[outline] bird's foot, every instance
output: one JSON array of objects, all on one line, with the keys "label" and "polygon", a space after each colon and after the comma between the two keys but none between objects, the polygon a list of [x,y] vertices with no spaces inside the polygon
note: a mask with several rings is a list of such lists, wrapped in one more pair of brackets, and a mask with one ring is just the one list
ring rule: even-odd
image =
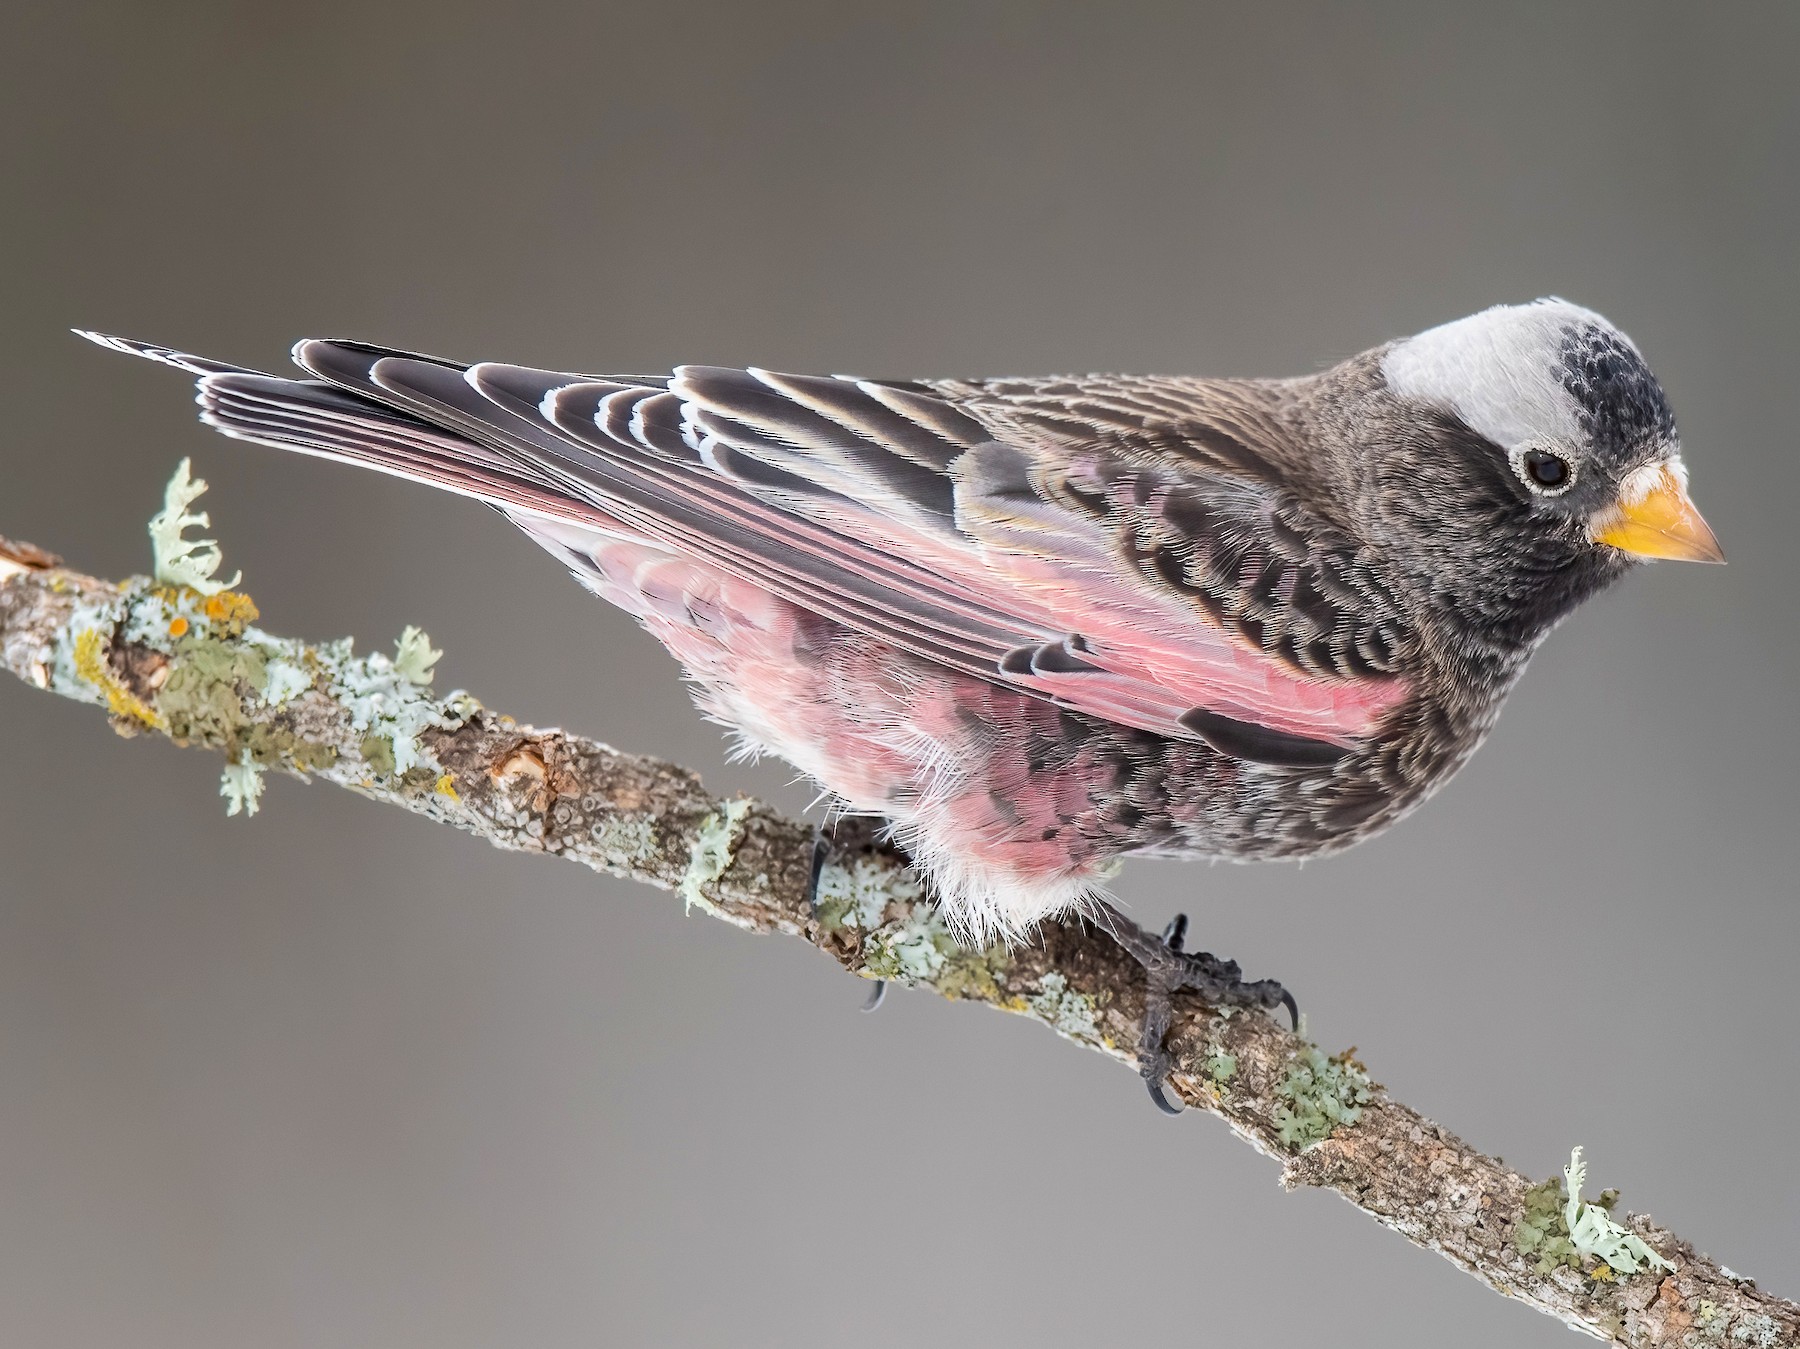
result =
[{"label": "bird's foot", "polygon": [[1215,1005],[1241,1006],[1267,1010],[1285,1006],[1296,1029],[1300,1020],[1295,999],[1277,980],[1245,981],[1238,962],[1184,949],[1187,929],[1187,915],[1178,913],[1157,940],[1115,911],[1111,934],[1146,970],[1146,1009],[1139,1049],[1139,1071],[1155,1104],[1167,1114],[1180,1114],[1181,1107],[1171,1102],[1163,1089],[1173,1063],[1165,1040],[1172,1017],[1172,996],[1178,991],[1191,990]]},{"label": "bird's foot", "polygon": [[[809,909],[816,914],[819,906],[819,890],[821,878],[832,848],[832,835],[824,825],[817,825],[814,829],[813,844],[808,894]],[[888,981],[879,978],[873,980],[873,987],[859,1010],[867,1013],[876,1011],[884,1001]]]}]

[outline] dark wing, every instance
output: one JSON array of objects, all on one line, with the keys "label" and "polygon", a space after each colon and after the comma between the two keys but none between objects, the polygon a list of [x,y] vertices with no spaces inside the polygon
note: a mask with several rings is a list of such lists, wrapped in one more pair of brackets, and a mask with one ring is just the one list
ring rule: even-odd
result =
[{"label": "dark wing", "polygon": [[1290,435],[1252,385],[1165,377],[1111,376],[945,382],[938,387],[986,422],[1009,444],[1046,447],[1049,461],[1078,460],[1065,447],[1085,445],[1096,468],[1086,481],[1054,473],[1033,488],[1073,512],[1091,514],[1117,540],[1121,557],[1149,581],[1182,592],[1213,621],[1295,669],[1327,678],[1378,678],[1398,674],[1402,626],[1400,606],[1367,555],[1340,529],[1319,517],[1286,487],[1284,470],[1268,454]]},{"label": "dark wing", "polygon": [[[125,343],[111,343],[198,374],[203,418],[226,433],[367,464],[485,499],[525,522],[536,516],[647,540],[752,582],[801,606],[936,662],[1129,726],[1209,742],[1238,757],[1298,763],[1336,759],[1406,692],[1379,661],[1362,659],[1341,612],[1325,627],[1326,559],[1344,550],[1246,466],[1172,468],[1108,427],[1020,446],[995,440],[991,422],[929,386],[684,366],[671,379],[593,378],[491,363],[466,366],[355,343],[310,341],[294,354],[315,380],[282,380]],[[1315,616],[1270,624],[1297,592]],[[1302,559],[1284,537],[1313,527]],[[1345,585],[1362,610],[1380,609],[1371,593]],[[1318,573],[1304,590],[1284,576]]]}]

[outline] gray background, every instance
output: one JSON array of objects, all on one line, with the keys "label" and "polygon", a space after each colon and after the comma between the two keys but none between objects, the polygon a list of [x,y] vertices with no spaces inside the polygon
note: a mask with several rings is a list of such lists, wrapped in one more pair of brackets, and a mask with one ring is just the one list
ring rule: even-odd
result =
[{"label": "gray background", "polygon": [[[1796,959],[1795,415],[1797,14],[1785,5],[1271,6],[140,4],[123,0],[15,14],[0,62],[2,528],[106,575],[145,567],[144,523],[181,454],[212,482],[217,532],[275,630],[380,645],[417,621],[447,650],[440,676],[515,714],[692,763],[716,783],[802,804],[781,766],[730,768],[657,648],[482,509],[392,481],[216,439],[193,424],[185,386],[64,334],[87,324],[269,366],[303,333],[581,369],[663,369],[678,359],[899,375],[1109,369],[1289,374],[1494,302],[1557,292],[1604,310],[1640,340],[1677,404],[1699,500],[1731,552],[1730,568],[1652,567],[1586,609],[1544,648],[1487,748],[1448,790],[1388,837],[1303,869],[1130,865],[1119,889],[1146,921],[1189,906],[1202,941],[1296,987],[1326,1045],[1354,1042],[1397,1094],[1539,1176],[1587,1144],[1596,1179],[1777,1291],[1800,1293]],[[864,989],[794,942],[753,940],[645,890],[513,856],[338,791],[275,780],[255,821],[224,819],[213,759],[109,735],[94,712],[0,682],[0,1341],[21,1346],[959,1345],[1169,1343],[1554,1345],[1566,1335],[1321,1194],[1281,1195],[1274,1171],[1209,1119],[1163,1120],[1127,1075],[1024,1022],[900,993],[878,1017],[855,1014]]]}]

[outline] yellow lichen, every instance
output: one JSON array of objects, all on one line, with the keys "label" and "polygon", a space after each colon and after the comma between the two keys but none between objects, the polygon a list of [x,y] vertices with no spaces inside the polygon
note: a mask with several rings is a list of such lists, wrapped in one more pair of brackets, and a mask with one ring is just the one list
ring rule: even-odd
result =
[{"label": "yellow lichen", "polygon": [[106,660],[101,632],[92,627],[77,634],[74,651],[74,666],[79,676],[106,694],[108,708],[113,714],[134,720],[149,728],[158,729],[163,725],[161,719],[155,711],[121,682]]},{"label": "yellow lichen", "polygon": [[453,778],[450,774],[446,773],[439,776],[435,784],[435,792],[453,801],[460,802],[460,796],[456,789]]}]

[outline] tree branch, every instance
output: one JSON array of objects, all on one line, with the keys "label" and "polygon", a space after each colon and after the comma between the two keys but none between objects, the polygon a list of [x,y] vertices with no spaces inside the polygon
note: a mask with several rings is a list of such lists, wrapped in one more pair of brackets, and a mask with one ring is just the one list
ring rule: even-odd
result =
[{"label": "tree branch", "polygon": [[[267,770],[328,780],[469,831],[502,848],[556,855],[675,892],[688,904],[752,931],[806,939],[849,970],[1028,1016],[1129,1066],[1144,1012],[1143,971],[1109,936],[1080,921],[1048,925],[1040,942],[1018,949],[962,950],[938,921],[918,877],[864,825],[841,827],[822,870],[817,908],[808,901],[814,829],[746,798],[715,799],[691,771],[562,732],[521,726],[461,693],[431,693],[428,644],[411,630],[395,656],[355,657],[347,641],[312,646],[260,632],[249,597],[138,578],[115,584],[68,570],[41,549],[0,539],[0,664],[32,685],[107,709],[115,729],[223,751],[229,760],[222,789],[232,808],[253,811]],[[1179,994],[1170,1035],[1173,1092],[1282,1164],[1283,1186],[1325,1186],[1416,1244],[1438,1252],[1491,1287],[1602,1339],[1628,1345],[1800,1345],[1800,1306],[1764,1293],[1641,1215],[1613,1224],[1598,1204],[1578,1216],[1554,1182],[1536,1185],[1381,1091],[1348,1052],[1331,1058],[1262,1015],[1215,1009]],[[1592,1253],[1595,1224],[1618,1245],[1628,1231],[1674,1268],[1622,1273]]]}]

